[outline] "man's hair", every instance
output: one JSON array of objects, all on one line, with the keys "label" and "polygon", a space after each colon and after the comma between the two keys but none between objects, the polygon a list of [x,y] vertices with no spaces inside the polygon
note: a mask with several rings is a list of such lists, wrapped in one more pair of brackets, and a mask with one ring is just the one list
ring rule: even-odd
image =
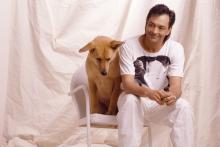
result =
[{"label": "man's hair", "polygon": [[[150,9],[150,10],[147,16],[147,17],[146,21],[147,23],[151,16],[159,15],[157,16],[165,14],[169,16],[169,26],[167,27],[171,28],[173,25],[175,21],[175,13],[174,11],[169,9],[166,5],[162,4],[158,4],[156,5]],[[169,38],[171,33],[169,34],[164,38],[164,42]]]}]

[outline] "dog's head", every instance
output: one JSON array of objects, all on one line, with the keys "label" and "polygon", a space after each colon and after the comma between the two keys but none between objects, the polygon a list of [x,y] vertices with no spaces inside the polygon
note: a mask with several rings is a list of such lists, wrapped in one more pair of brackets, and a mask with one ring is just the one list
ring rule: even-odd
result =
[{"label": "dog's head", "polygon": [[94,62],[97,66],[98,69],[103,76],[107,75],[109,70],[109,67],[112,61],[115,59],[117,52],[118,47],[119,47],[124,43],[121,41],[114,40],[108,37],[104,36],[99,36],[94,39],[94,40],[90,42],[78,51],[81,52],[89,51],[88,59],[89,57],[93,63]]}]

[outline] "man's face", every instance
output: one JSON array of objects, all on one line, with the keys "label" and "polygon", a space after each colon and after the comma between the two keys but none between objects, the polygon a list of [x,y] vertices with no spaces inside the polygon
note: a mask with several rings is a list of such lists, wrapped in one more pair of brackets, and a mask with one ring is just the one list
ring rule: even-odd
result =
[{"label": "man's face", "polygon": [[145,31],[146,39],[151,42],[154,43],[159,43],[163,42],[164,38],[170,33],[171,29],[170,27],[169,29],[169,16],[165,14],[161,15],[152,15],[149,19],[146,24]]}]

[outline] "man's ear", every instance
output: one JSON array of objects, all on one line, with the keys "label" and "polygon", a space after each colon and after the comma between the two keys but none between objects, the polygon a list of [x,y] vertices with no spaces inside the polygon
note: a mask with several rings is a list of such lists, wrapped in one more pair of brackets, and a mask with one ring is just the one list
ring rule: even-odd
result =
[{"label": "man's ear", "polygon": [[172,29],[172,27],[170,27],[167,32],[166,35],[166,36],[170,34]]},{"label": "man's ear", "polygon": [[124,42],[115,40],[111,41],[110,44],[111,48],[116,49],[121,46]]},{"label": "man's ear", "polygon": [[79,50],[80,54],[82,52],[89,51],[87,50],[91,51],[95,50],[95,49],[90,41],[89,43],[85,45],[85,46],[80,49]]}]

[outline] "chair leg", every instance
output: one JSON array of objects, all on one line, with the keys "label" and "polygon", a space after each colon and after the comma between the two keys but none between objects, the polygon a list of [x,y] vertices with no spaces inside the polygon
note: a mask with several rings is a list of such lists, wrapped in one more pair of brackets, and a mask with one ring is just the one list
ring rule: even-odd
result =
[{"label": "chair leg", "polygon": [[151,126],[148,126],[148,135],[149,147],[152,147],[152,133]]},{"label": "chair leg", "polygon": [[[87,147],[91,147],[91,135],[90,122],[89,123],[87,119]],[[88,117],[87,118],[88,120]],[[89,121],[90,121],[90,120],[89,119]]]},{"label": "chair leg", "polygon": [[84,86],[80,87],[82,88],[85,95],[86,101],[86,119],[87,133],[87,147],[91,147],[91,125],[90,110],[90,102],[88,93],[85,91],[88,91],[87,87]]},{"label": "chair leg", "polygon": [[88,99],[86,102],[86,117],[87,131],[87,147],[91,147],[91,125],[90,110],[90,105]]},{"label": "chair leg", "polygon": [[82,89],[84,94],[85,94],[86,106],[86,119],[87,135],[87,147],[91,147],[91,124],[90,109],[90,101],[87,87],[84,85],[80,85],[82,86],[79,86],[69,93],[70,95],[73,94],[80,89]]}]

